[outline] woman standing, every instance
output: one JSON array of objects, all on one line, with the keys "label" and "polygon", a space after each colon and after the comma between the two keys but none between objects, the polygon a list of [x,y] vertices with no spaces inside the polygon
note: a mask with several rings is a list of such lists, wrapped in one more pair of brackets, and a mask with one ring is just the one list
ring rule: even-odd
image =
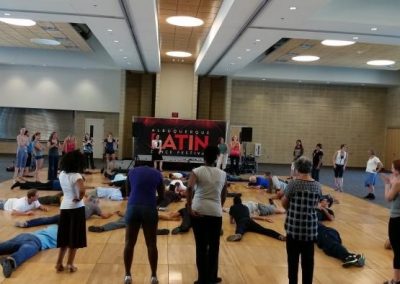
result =
[{"label": "woman standing", "polygon": [[400,284],[400,199],[399,195],[400,191],[400,160],[394,160],[391,167],[392,174],[390,176],[386,175],[381,175],[383,181],[385,185],[385,199],[390,202],[390,216],[388,229],[389,233],[389,239],[393,249],[394,255],[393,263],[394,275],[392,279],[383,283],[385,284]]},{"label": "woman standing", "polygon": [[374,192],[377,174],[383,167],[383,165],[379,158],[376,156],[374,150],[370,149],[368,152],[369,157],[367,162],[366,171],[366,175],[364,184],[368,191],[368,194],[364,197],[365,199],[374,200],[375,198]]},{"label": "woman standing", "polygon": [[334,179],[335,186],[335,190],[338,191],[342,192],[343,190],[343,174],[346,168],[348,160],[347,146],[344,144],[342,144],[339,150],[335,152],[335,153],[333,157]]},{"label": "woman standing", "polygon": [[55,132],[52,132],[47,143],[48,151],[48,157],[49,161],[48,170],[48,180],[56,180],[57,178],[59,155],[60,141],[59,143],[57,132],[53,131]]},{"label": "woman standing", "polygon": [[300,139],[298,139],[297,141],[296,139],[296,144],[293,151],[293,160],[291,166],[291,172],[290,177],[293,177],[294,175],[295,166],[294,165],[295,161],[302,156],[304,152],[304,148]]},{"label": "woman standing", "polygon": [[34,136],[32,136],[32,139],[30,139],[28,130],[25,131],[25,135],[28,139],[27,152],[27,158],[23,177],[33,177],[29,175],[31,167],[32,167],[33,149],[33,144]]},{"label": "woman standing", "polygon": [[220,153],[217,160],[217,168],[220,169],[222,164],[222,170],[225,170],[226,168],[227,161],[228,155],[228,148],[226,143],[225,142],[223,137],[220,137],[218,143],[218,148],[220,152]]},{"label": "woman standing", "polygon": [[36,165],[35,174],[34,174],[36,182],[40,182],[39,177],[39,172],[43,167],[43,163],[44,159],[43,154],[43,147],[41,143],[40,142],[41,134],[40,132],[36,132],[33,137],[34,138],[33,143],[33,151],[35,159]]},{"label": "woman standing", "polygon": [[208,146],[204,152],[204,157],[205,165],[194,169],[191,174],[188,182],[187,195],[187,207],[192,216],[192,223],[196,246],[196,262],[198,273],[198,279],[195,283],[201,284],[210,283],[218,283],[222,281],[218,276],[218,262],[219,252],[220,234],[222,226],[222,206],[225,201],[227,192],[226,181],[226,173],[218,168],[213,167],[220,150],[215,146]]},{"label": "woman standing", "polygon": [[87,169],[92,168],[90,169],[95,169],[93,157],[93,150],[94,142],[92,137],[87,133],[86,133],[84,137],[82,142],[83,144],[83,151],[85,159],[85,168]]},{"label": "woman standing", "polygon": [[26,129],[25,128],[21,128],[19,134],[16,139],[17,141],[17,146],[16,161],[14,175],[13,180],[14,178],[14,183],[18,181],[17,179],[23,180],[23,177],[24,169],[26,165],[28,153],[27,152],[27,148],[29,143],[29,139],[25,134]]},{"label": "woman standing", "polygon": [[313,280],[314,258],[314,243],[317,238],[318,218],[315,209],[318,205],[321,194],[321,187],[319,183],[311,178],[312,161],[305,157],[300,157],[295,162],[295,168],[297,172],[296,179],[290,182],[287,187],[282,198],[282,206],[287,210],[287,214],[285,222],[285,227],[287,235],[286,244],[288,267],[289,284],[296,284],[298,281],[298,272],[299,258],[301,255],[302,277],[302,284],[311,284]]},{"label": "woman standing", "polygon": [[64,271],[63,260],[68,249],[67,270],[69,272],[73,272],[77,271],[77,267],[74,266],[74,259],[78,248],[86,247],[86,227],[85,208],[83,200],[82,200],[85,194],[84,181],[81,173],[83,172],[84,164],[84,158],[82,153],[78,150],[65,154],[61,162],[61,172],[59,178],[64,197],[61,203],[59,225],[57,237],[57,247],[60,248],[56,265],[56,272]]},{"label": "woman standing", "polygon": [[110,131],[106,139],[104,139],[103,146],[104,146],[106,162],[106,171],[108,174],[112,174],[111,173],[115,167],[115,158],[116,160],[115,150],[117,147],[117,142],[113,137],[112,133]]},{"label": "woman standing", "polygon": [[[153,162],[154,168],[159,169],[161,172],[162,170],[163,161],[162,152],[162,141],[160,138],[159,134],[156,134],[155,138],[152,140],[151,145],[152,160]],[[159,167],[156,165],[159,164]]]},{"label": "woman standing", "polygon": [[240,174],[239,165],[241,150],[240,142],[239,141],[237,136],[235,134],[232,138],[229,146],[230,150],[229,154],[230,158],[231,170],[232,174],[238,175]]},{"label": "woman standing", "polygon": [[74,151],[76,148],[76,138],[73,136],[68,135],[64,140],[63,144],[63,148],[62,153],[63,155],[70,152]]}]

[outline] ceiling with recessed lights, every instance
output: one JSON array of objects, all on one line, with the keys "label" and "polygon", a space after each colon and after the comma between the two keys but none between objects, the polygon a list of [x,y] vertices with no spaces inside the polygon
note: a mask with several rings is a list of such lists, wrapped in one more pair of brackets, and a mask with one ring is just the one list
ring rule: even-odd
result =
[{"label": "ceiling with recessed lights", "polygon": [[[94,36],[85,41],[93,52],[72,52],[68,50],[48,50],[28,48],[22,53],[20,49],[4,46],[0,47],[0,64],[40,65],[110,69],[127,69],[145,72],[159,72],[162,62],[194,63],[195,72],[199,75],[221,75],[236,78],[297,81],[305,82],[326,81],[337,83],[398,85],[400,81],[399,69],[400,21],[398,16],[400,1],[394,0],[367,1],[363,0],[306,0],[302,1],[282,0],[158,0],[70,0],[60,1],[38,0],[34,1],[14,0],[1,0],[0,5],[0,18],[8,17],[30,19],[37,22],[78,23],[86,25]],[[199,18],[204,24],[196,27],[182,27],[169,24],[166,19],[172,16],[187,16]],[[340,47],[321,46],[321,40],[334,40],[355,41],[352,45]],[[297,63],[290,59],[294,54],[316,56],[320,60],[304,63]],[[367,65],[370,60],[393,60],[393,64],[386,66]],[[165,54],[170,51],[190,52],[190,57],[170,57]],[[308,50],[302,49],[303,44],[313,45]],[[292,39],[277,46],[282,39]]]},{"label": "ceiling with recessed lights", "polygon": [[[87,43],[75,29],[69,23],[46,22],[40,21],[33,26],[19,26],[11,25],[1,22],[0,23],[0,46],[9,47],[37,48],[42,49],[64,50],[88,52],[93,51]],[[54,41],[51,46],[51,41],[42,41],[44,40],[50,40]]]}]

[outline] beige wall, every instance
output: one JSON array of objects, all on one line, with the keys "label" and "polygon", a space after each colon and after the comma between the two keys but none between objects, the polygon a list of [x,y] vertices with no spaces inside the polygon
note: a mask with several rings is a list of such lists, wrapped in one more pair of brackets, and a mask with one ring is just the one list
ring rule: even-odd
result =
[{"label": "beige wall", "polygon": [[386,102],[386,106],[384,112],[386,119],[386,128],[400,128],[400,87],[396,87],[398,88],[389,88]]},{"label": "beige wall", "polygon": [[229,106],[226,102],[227,100],[227,78],[225,77],[211,78],[213,77],[200,77],[198,87],[199,94],[198,103],[197,114],[197,118],[202,119],[225,120],[226,116],[226,107]]},{"label": "beige wall", "polygon": [[[379,155],[383,155],[385,130],[385,105],[387,89],[383,88],[372,88],[352,86],[312,85],[283,83],[275,83],[248,81],[232,81],[232,88],[231,125],[247,125],[253,127],[253,142],[262,143],[262,156],[258,161],[265,163],[287,163],[291,161],[293,147],[296,139],[302,139],[305,147],[305,154],[310,156],[316,143],[322,143],[325,151],[324,164],[331,164],[331,157],[336,149],[343,143],[348,144],[350,155],[349,166],[365,166],[367,155],[366,151],[370,148],[374,148]],[[250,144],[247,149],[253,151],[254,146]]]},{"label": "beige wall", "polygon": [[189,64],[171,64],[163,63],[161,67],[161,72],[157,76],[156,90],[155,111],[155,117],[166,118],[170,118],[172,112],[179,112],[179,118],[188,119],[196,119],[197,101],[197,76],[194,75],[194,66]]}]

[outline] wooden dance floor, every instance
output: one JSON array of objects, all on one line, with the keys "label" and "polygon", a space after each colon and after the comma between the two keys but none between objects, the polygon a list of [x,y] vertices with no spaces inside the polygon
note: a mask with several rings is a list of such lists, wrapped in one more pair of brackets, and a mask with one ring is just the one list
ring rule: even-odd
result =
[{"label": "wooden dance floor", "polygon": [[[392,251],[385,250],[383,245],[387,235],[388,209],[344,193],[337,193],[327,187],[323,187],[324,192],[333,194],[341,203],[332,206],[337,220],[325,224],[335,228],[340,232],[343,242],[350,252],[364,253],[366,257],[366,265],[362,268],[354,267],[343,269],[339,260],[327,256],[316,247],[315,258],[314,283],[328,284],[363,283],[381,283],[392,276]],[[23,264],[6,280],[0,271],[0,283],[22,283],[53,284],[57,283],[102,284],[123,283],[124,274],[123,257],[124,237],[125,231],[121,229],[115,231],[99,233],[87,232],[88,248],[78,250],[75,263],[78,268],[76,273],[56,273],[54,268],[58,251],[54,249],[41,252]],[[227,242],[226,237],[234,233],[235,225],[230,224],[228,214],[224,212],[223,223],[224,234],[221,238],[219,273],[225,283],[287,283],[287,267],[285,243],[253,233],[247,233],[240,242]],[[197,278],[195,262],[195,246],[192,231],[179,235],[158,236],[159,259],[158,264],[158,276],[160,283],[193,283]],[[147,258],[147,253],[142,232],[136,246],[132,271],[134,283],[150,283],[150,270]],[[28,217],[14,217],[4,211],[0,211],[0,241],[6,240],[20,233],[38,230],[40,227],[24,229],[14,227],[15,221],[28,219]],[[267,203],[270,195],[259,190],[247,189],[244,182],[230,185],[230,191],[243,193],[243,200],[251,200]],[[0,183],[0,199],[25,196],[26,192],[18,189],[10,190],[11,181]],[[284,223],[285,215],[272,215],[273,223],[258,221],[263,225],[284,234]],[[104,212],[118,210],[125,211],[126,202],[102,200],[100,204]],[[99,174],[86,175],[87,185],[102,186],[106,180]],[[104,224],[120,217],[114,216],[107,220],[94,217],[87,221],[87,226]],[[171,230],[180,224],[180,221],[159,221],[159,228],[167,228]],[[59,209],[53,206],[48,213],[37,211],[34,217],[57,214]],[[168,211],[177,210],[183,207],[185,202],[170,204]],[[57,193],[49,191],[39,191],[42,196]],[[224,207],[229,207],[232,203],[232,198],[228,198]]]}]

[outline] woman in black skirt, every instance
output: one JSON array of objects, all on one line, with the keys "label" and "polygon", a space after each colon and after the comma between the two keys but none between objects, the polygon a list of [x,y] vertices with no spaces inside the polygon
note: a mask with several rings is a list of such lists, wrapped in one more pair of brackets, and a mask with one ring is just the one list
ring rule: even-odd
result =
[{"label": "woman in black skirt", "polygon": [[60,208],[60,216],[57,240],[57,247],[60,248],[56,268],[57,272],[64,271],[63,260],[68,249],[67,270],[69,272],[74,272],[78,270],[73,264],[77,249],[80,248],[86,247],[86,230],[85,209],[83,199],[85,193],[84,180],[81,174],[84,169],[84,155],[78,150],[65,154],[61,162],[61,172],[59,176],[60,183],[64,196]]}]

